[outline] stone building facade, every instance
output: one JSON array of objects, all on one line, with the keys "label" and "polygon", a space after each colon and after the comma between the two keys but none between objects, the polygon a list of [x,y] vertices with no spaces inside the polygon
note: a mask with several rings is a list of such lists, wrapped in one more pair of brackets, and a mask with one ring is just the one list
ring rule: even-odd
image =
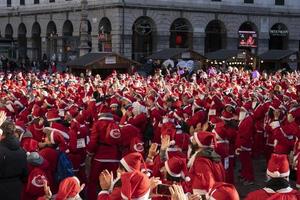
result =
[{"label": "stone building facade", "polygon": [[[235,49],[240,48],[241,31],[245,31],[255,35],[257,47],[246,47],[254,53],[260,54],[270,49],[282,49],[299,50],[300,30],[300,0],[252,0],[231,0],[88,0],[88,27],[90,51],[115,51],[133,59],[140,60],[153,52],[166,48],[175,47],[192,48],[202,54],[220,49]],[[13,40],[10,50],[11,55],[20,58],[27,56],[32,59],[39,59],[45,54],[50,58],[61,61],[65,61],[79,55],[81,11],[81,0],[0,0],[0,29],[2,38]],[[274,5],[283,3],[285,5]]]}]

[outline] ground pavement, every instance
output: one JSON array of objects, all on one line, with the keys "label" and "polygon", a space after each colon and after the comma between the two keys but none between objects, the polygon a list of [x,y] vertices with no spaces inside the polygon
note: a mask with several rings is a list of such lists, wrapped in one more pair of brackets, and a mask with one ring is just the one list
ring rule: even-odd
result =
[{"label": "ground pavement", "polygon": [[[236,180],[235,184],[238,191],[240,195],[241,199],[241,200],[245,198],[248,193],[253,191],[264,187],[265,186],[266,174],[266,164],[264,159],[255,159],[254,162],[255,181],[254,185],[246,186],[243,185],[239,180],[237,176],[239,174],[238,169],[240,169],[240,164],[241,163],[237,162],[237,166],[236,168],[237,170],[235,174],[236,174]],[[294,179],[293,181],[291,176],[290,180],[292,187],[295,188],[295,181]]]}]

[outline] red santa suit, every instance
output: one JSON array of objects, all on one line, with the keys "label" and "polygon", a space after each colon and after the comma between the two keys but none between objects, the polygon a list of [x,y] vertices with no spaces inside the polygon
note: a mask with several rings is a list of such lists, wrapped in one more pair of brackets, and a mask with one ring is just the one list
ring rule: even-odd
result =
[{"label": "red santa suit", "polygon": [[[49,165],[48,161],[43,158],[40,157],[42,163],[38,163],[38,165],[37,166],[31,165],[29,165],[29,175],[26,183],[23,188],[22,199],[23,200],[29,200],[36,199],[44,194],[44,181],[46,181],[48,182],[49,173],[48,169]],[[33,154],[37,154],[36,152]],[[27,156],[30,157],[30,156],[31,155]],[[40,158],[35,158],[38,159]]]},{"label": "red santa suit", "polygon": [[93,200],[97,198],[97,191],[98,179],[99,175],[102,171],[106,169],[109,171],[115,171],[118,167],[120,156],[117,145],[120,141],[121,133],[118,127],[108,131],[110,125],[115,124],[113,120],[113,115],[109,113],[102,113],[98,121],[94,123],[91,134],[90,138],[90,142],[87,146],[87,153],[92,156],[91,170],[87,187],[88,199]]},{"label": "red santa suit", "polygon": [[70,136],[69,145],[70,153],[68,154],[68,158],[69,158],[73,165],[73,169],[75,173],[75,174],[79,179],[81,182],[85,182],[86,177],[85,172],[85,165],[86,151],[87,141],[89,133],[89,128],[85,125],[83,116],[82,115],[78,115],[75,119],[72,120],[70,127],[69,136]]},{"label": "red santa suit", "polygon": [[[118,199],[131,199],[146,200],[149,198],[150,190],[150,182],[148,177],[144,174],[138,171],[134,171],[134,172],[123,173],[121,176],[121,180],[122,184],[121,189],[121,197],[123,197]],[[109,193],[111,192],[107,191],[101,191],[98,196],[98,200],[111,200],[113,199]]]},{"label": "red santa suit", "polygon": [[266,138],[264,132],[264,119],[268,109],[268,107],[264,104],[259,103],[254,109],[253,113],[253,117],[255,125],[255,129],[256,131],[254,136],[253,153],[254,157],[258,157],[262,154],[264,153],[266,142]]},{"label": "red santa suit", "polygon": [[[191,179],[191,187],[193,190],[193,194],[206,195],[216,182],[225,182],[225,171],[221,161],[213,160],[215,158],[209,158],[202,155],[200,151],[208,151],[204,149],[199,151],[198,151],[193,155],[189,161],[188,165],[189,169],[189,176]],[[194,137],[199,147],[205,148],[208,147],[212,149],[216,144],[215,140],[215,136],[213,133],[200,131],[199,133],[195,133],[193,137]]]},{"label": "red santa suit", "polygon": [[254,128],[254,122],[251,114],[247,111],[251,109],[251,104],[252,103],[248,102],[243,105],[242,109],[244,110],[246,116],[242,117],[240,115],[240,120],[239,127],[236,144],[238,153],[239,154],[239,158],[241,162],[241,177],[243,177],[245,181],[251,182],[254,181],[254,176],[252,160],[251,155],[253,142]]},{"label": "red santa suit", "polygon": [[41,149],[39,153],[44,159],[48,161],[49,165],[48,169],[49,173],[48,180],[49,180],[49,184],[48,184],[52,191],[53,192],[57,192],[57,187],[59,186],[55,184],[54,176],[55,174],[57,165],[59,152],[53,148],[49,147],[48,147]]}]

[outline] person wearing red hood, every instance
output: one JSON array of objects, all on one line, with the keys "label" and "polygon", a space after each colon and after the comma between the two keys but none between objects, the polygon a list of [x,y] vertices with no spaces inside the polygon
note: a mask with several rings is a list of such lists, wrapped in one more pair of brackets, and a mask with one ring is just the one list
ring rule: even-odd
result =
[{"label": "person wearing red hood", "polygon": [[267,172],[266,172],[269,179],[264,188],[252,192],[248,194],[245,200],[276,200],[295,200],[300,199],[300,193],[297,191],[292,189],[289,183],[289,175],[290,173],[289,164],[288,160],[287,155],[279,154],[272,154],[270,159],[268,163]]},{"label": "person wearing red hood", "polygon": [[252,103],[249,101],[244,103],[244,104],[241,108],[239,115],[239,121],[238,133],[236,141],[236,154],[240,156],[239,157],[241,164],[241,172],[240,176],[242,180],[244,185],[249,185],[254,184],[254,173],[252,160],[251,156],[253,140],[254,132],[254,122],[252,117],[251,110]]},{"label": "person wearing red hood", "polygon": [[36,199],[44,194],[44,181],[48,182],[49,173],[48,169],[49,165],[48,161],[46,160],[41,156],[40,156],[38,152],[32,152],[27,155],[27,160],[29,168],[29,175],[26,183],[23,188],[22,196],[22,200],[29,200]]},{"label": "person wearing red hood", "polygon": [[54,180],[56,170],[58,161],[59,151],[55,150],[58,148],[61,151],[67,153],[69,152],[66,142],[61,134],[55,131],[50,131],[46,129],[45,130],[46,136],[44,141],[43,143],[39,143],[40,150],[39,154],[45,159],[49,162],[49,173],[52,174],[48,177],[49,179],[49,184],[52,189],[53,187],[53,191],[56,192],[57,190],[57,185]]},{"label": "person wearing red hood", "polygon": [[224,168],[226,172],[226,181],[229,183],[234,183],[234,151],[235,139],[237,135],[237,123],[235,123],[235,117],[233,113],[226,110],[225,109],[222,113],[221,119],[224,121],[217,123],[213,131],[216,135],[217,144],[216,149],[216,151],[221,157]]},{"label": "person wearing red hood", "polygon": [[36,200],[50,200],[48,199],[55,200],[82,200],[82,199],[79,194],[84,188],[85,186],[85,184],[80,185],[80,182],[78,178],[74,176],[72,177],[70,177],[63,179],[59,185],[59,189],[57,193],[58,194],[52,195],[50,188],[51,187],[48,187],[47,183],[44,183],[44,189],[45,195],[41,197],[40,197]]},{"label": "person wearing red hood", "polygon": [[90,132],[88,128],[85,124],[84,122],[84,118],[82,114],[78,114],[75,118],[72,119],[70,126],[69,133],[68,133],[70,137],[69,144],[70,154],[69,152],[68,157],[72,163],[73,169],[75,176],[77,176],[82,183],[86,182],[85,165],[86,152],[86,148],[88,141],[89,132]]},{"label": "person wearing red hood", "polygon": [[[137,171],[123,173],[121,176],[121,181],[122,185],[120,189],[121,197],[119,200],[123,199],[130,200],[138,199],[139,200],[145,200],[149,199],[150,193],[152,188],[150,186],[150,181],[148,177],[144,174],[143,173],[136,170]],[[109,194],[109,189],[110,185],[106,184],[106,180],[105,182],[106,177],[104,173],[102,173],[100,179],[100,183],[103,190],[99,193],[98,200],[112,200],[112,199]]]},{"label": "person wearing red hood", "polygon": [[113,178],[113,174],[108,172],[107,170],[103,171],[100,175],[99,178],[99,182],[101,186],[102,190],[98,195],[98,200],[108,198],[112,200],[118,200],[122,199],[121,195],[122,183],[121,178],[123,174],[132,172],[137,171],[141,171],[146,172],[146,165],[142,156],[140,153],[129,153],[129,154],[125,156],[120,160],[120,164],[118,169],[117,172],[117,176],[114,180]]},{"label": "person wearing red hood", "polygon": [[87,195],[89,200],[95,200],[97,197],[97,192],[98,178],[100,173],[105,170],[111,171],[115,171],[118,167],[119,160],[120,156],[120,152],[118,150],[117,145],[120,144],[121,132],[119,127],[114,121],[112,113],[102,113],[97,121],[93,125],[90,137],[90,141],[87,146],[87,150],[88,158],[87,163],[91,163],[91,167],[87,187]]},{"label": "person wearing red hood", "polygon": [[188,164],[189,170],[189,174],[188,174],[191,179],[190,186],[193,190],[193,194],[196,194],[202,196],[206,196],[206,195],[216,182],[225,182],[225,171],[221,161],[221,157],[215,152],[216,141],[216,137],[214,133],[204,131],[200,131],[194,134],[191,140],[192,146],[192,155],[189,160]]}]

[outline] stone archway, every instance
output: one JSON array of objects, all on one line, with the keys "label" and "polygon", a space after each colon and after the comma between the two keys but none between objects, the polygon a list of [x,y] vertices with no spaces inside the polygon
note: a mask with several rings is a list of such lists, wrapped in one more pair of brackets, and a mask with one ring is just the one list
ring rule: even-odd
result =
[{"label": "stone archway", "polygon": [[58,39],[56,24],[52,21],[50,21],[47,26],[46,34],[47,38],[47,54],[50,59],[55,60],[56,60],[57,48],[57,37]]},{"label": "stone archway", "polygon": [[74,37],[73,36],[73,31],[74,31],[72,22],[70,20],[66,20],[63,25],[62,36],[62,57],[63,61],[65,61],[69,60],[69,57],[75,54],[76,54],[76,41]]},{"label": "stone archway", "polygon": [[112,50],[112,38],[111,31],[112,29],[110,20],[108,18],[104,17],[105,18],[102,18],[99,24],[98,33],[98,51],[103,52],[111,52]]},{"label": "stone archway", "polygon": [[13,28],[11,24],[7,24],[5,28],[5,38],[9,39],[13,39]]},{"label": "stone archway", "polygon": [[143,61],[146,57],[150,55],[155,51],[156,43],[156,26],[152,18],[146,16],[142,16],[137,19],[134,23],[132,27],[132,59],[139,61]]},{"label": "stone archway", "polygon": [[225,26],[223,22],[219,20],[212,20],[214,21],[210,21],[206,27],[205,32],[205,53],[211,52],[226,48],[227,36],[227,31]]},{"label": "stone archway", "polygon": [[170,48],[192,48],[193,46],[193,28],[190,22],[186,19],[182,18],[177,18],[172,24],[170,28]]},{"label": "stone archway", "polygon": [[269,48],[270,50],[273,49],[285,50],[288,49],[289,33],[288,29],[286,25],[281,23],[275,23],[271,28],[269,33],[270,35],[269,44]]},{"label": "stone archway", "polygon": [[247,21],[243,23],[242,23],[240,27],[239,26],[238,34],[239,38],[238,47],[240,49],[245,49],[249,51],[250,52],[255,53],[256,50],[258,45],[258,29],[256,25],[253,22]]},{"label": "stone archway", "polygon": [[37,22],[35,22],[32,27],[32,59],[35,60],[40,60],[41,58],[41,28],[39,23]]},{"label": "stone archway", "polygon": [[26,34],[27,36],[27,31],[26,27],[24,23],[21,23],[18,28],[18,46],[19,58],[20,60],[25,59],[26,59],[27,55],[27,39]]}]

